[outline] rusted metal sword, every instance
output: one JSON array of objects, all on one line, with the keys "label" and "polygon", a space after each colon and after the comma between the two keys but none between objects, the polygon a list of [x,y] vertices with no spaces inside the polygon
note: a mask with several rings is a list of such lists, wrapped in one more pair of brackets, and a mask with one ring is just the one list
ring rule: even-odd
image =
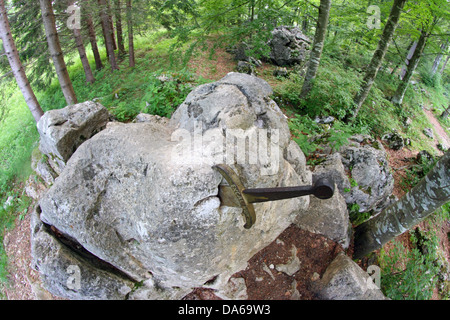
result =
[{"label": "rusted metal sword", "polygon": [[225,206],[242,208],[242,213],[246,222],[243,228],[250,229],[256,221],[256,216],[253,203],[275,201],[289,199],[303,196],[312,195],[320,199],[328,199],[332,197],[334,193],[334,180],[325,178],[318,179],[313,186],[297,186],[291,187],[263,188],[249,189],[245,188],[239,177],[233,169],[227,165],[223,164],[213,165],[213,169],[217,170],[223,177],[227,181],[228,185],[219,185],[219,197],[221,201],[221,205]]}]

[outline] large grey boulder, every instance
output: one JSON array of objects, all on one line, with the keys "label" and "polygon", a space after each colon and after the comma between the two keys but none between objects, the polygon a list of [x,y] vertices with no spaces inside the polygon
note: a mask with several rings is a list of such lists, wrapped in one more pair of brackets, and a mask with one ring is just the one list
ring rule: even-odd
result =
[{"label": "large grey boulder", "polygon": [[332,198],[325,200],[321,200],[312,196],[310,199],[310,205],[307,210],[307,214],[301,215],[298,216],[294,223],[300,228],[316,234],[320,234],[340,244],[345,249],[349,247],[351,236],[351,225],[349,219],[349,214],[347,209],[347,205],[344,198],[336,187],[336,192]]},{"label": "large grey boulder", "polygon": [[[249,75],[231,73],[220,81],[196,88],[178,109],[169,122],[148,120],[138,123],[111,125],[81,145],[70,158],[64,170],[40,202],[40,219],[45,225],[58,231],[62,238],[71,240],[100,260],[109,264],[134,281],[145,285],[127,295],[131,299],[177,298],[206,283],[216,288],[224,285],[232,274],[245,268],[248,260],[256,253],[270,243],[293,222],[297,214],[303,214],[309,203],[308,197],[254,205],[257,217],[254,227],[245,230],[241,209],[222,206],[218,196],[219,185],[224,183],[220,174],[211,168],[213,164],[226,163],[235,169],[247,187],[269,187],[311,184],[311,175],[306,169],[305,158],[298,146],[290,140],[290,134],[286,119],[274,101],[270,100],[271,88],[265,81]],[[70,298],[57,283],[48,282],[49,290]],[[42,273],[48,278],[55,273],[50,266]],[[33,238],[40,239],[38,231]],[[40,250],[41,255],[50,254]],[[53,268],[60,268],[56,262]]]},{"label": "large grey boulder", "polygon": [[269,46],[271,47],[270,58],[277,66],[286,66],[303,63],[308,57],[309,52],[308,49],[311,42],[301,31],[298,27],[279,26],[272,31],[272,38],[269,42]]},{"label": "large grey boulder", "polygon": [[386,298],[376,284],[374,280],[381,274],[373,274],[373,278],[343,253],[340,253],[327,268],[325,273],[316,285],[315,291],[321,299],[326,300],[385,300]]},{"label": "large grey boulder", "polygon": [[68,106],[62,109],[50,110],[43,115],[37,125],[37,127],[40,137],[40,151],[49,158],[54,169],[59,174],[62,170],[64,165],[79,146],[97,133],[104,129],[109,119],[109,113],[105,107],[98,103],[88,101],[82,103]]},{"label": "large grey boulder", "polygon": [[344,147],[339,151],[342,163],[347,171],[349,171],[351,188],[344,190],[343,196],[345,197],[347,204],[358,204],[361,212],[368,212],[375,209],[380,210],[384,206],[379,206],[388,199],[392,194],[394,186],[394,179],[387,160],[387,155],[385,151],[382,147],[378,149],[370,144],[355,144]]}]

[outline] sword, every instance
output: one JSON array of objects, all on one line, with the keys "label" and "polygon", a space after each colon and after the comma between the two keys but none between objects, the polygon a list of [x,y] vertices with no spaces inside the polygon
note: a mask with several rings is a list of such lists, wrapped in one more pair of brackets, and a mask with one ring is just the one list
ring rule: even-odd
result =
[{"label": "sword", "polygon": [[242,208],[242,213],[246,222],[243,228],[250,229],[256,221],[256,214],[254,208],[253,203],[257,203],[282,200],[312,195],[320,199],[328,199],[332,197],[334,193],[334,180],[326,178],[319,179],[311,186],[301,186],[251,189],[245,188],[236,172],[230,166],[223,164],[219,164],[212,167],[221,174],[229,185],[219,185],[219,196],[222,206]]}]

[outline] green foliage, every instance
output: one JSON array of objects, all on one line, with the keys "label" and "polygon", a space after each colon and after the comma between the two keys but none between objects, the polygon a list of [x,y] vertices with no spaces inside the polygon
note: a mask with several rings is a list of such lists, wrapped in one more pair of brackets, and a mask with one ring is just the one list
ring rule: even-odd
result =
[{"label": "green foliage", "polygon": [[336,60],[323,57],[321,61],[321,66],[319,69],[318,74],[314,82],[314,86],[310,94],[305,100],[301,100],[299,96],[303,83],[303,78],[296,73],[293,74],[279,86],[274,90],[276,103],[289,106],[295,109],[299,112],[306,114],[313,118],[317,116],[331,115],[341,120],[353,111],[353,98],[355,94],[359,89],[360,78],[359,73],[351,69],[346,69]]},{"label": "green foliage", "polygon": [[411,241],[413,248],[409,251],[405,250],[400,242],[394,242],[394,248],[387,253],[383,249],[380,255],[379,260],[381,268],[381,288],[385,295],[394,300],[430,300],[438,280],[438,276],[441,270],[439,259],[439,255],[437,249],[439,245],[439,240],[434,232],[425,232],[417,228],[411,235]]},{"label": "green foliage", "polygon": [[431,70],[431,66],[429,64],[425,64],[420,68],[419,69],[419,73],[420,79],[425,86],[438,89],[442,87],[442,78],[440,73],[438,72],[432,74]]},{"label": "green foliage", "polygon": [[404,191],[408,191],[415,186],[427,175],[437,162],[437,159],[432,158],[428,158],[424,156],[420,157],[416,164],[414,164],[409,168],[405,170],[405,176],[400,183],[401,186]]},{"label": "green foliage", "polygon": [[316,151],[320,146],[314,142],[309,138],[317,135],[320,131],[320,127],[312,120],[308,116],[304,116],[296,115],[296,117],[289,120],[289,127],[293,136],[293,140],[297,143],[305,155],[307,156]]},{"label": "green foliage", "polygon": [[322,146],[327,145],[335,152],[348,143],[348,139],[353,135],[357,133],[367,133],[364,128],[357,127],[345,124],[336,120],[332,126],[322,125],[318,124],[308,116],[302,116],[297,114],[294,118],[289,119],[289,125],[294,141],[298,144],[305,155],[309,156],[319,149],[323,149]]},{"label": "green foliage", "polygon": [[196,79],[195,75],[185,70],[181,70],[180,72],[166,72],[158,71],[149,75],[146,80],[142,89],[145,93],[141,100],[140,107],[140,111],[146,113],[154,114],[165,117],[170,117],[176,109],[185,99],[191,90],[200,83],[205,82],[203,79]]},{"label": "green foliage", "polygon": [[369,219],[371,215],[369,212],[360,212],[360,206],[356,203],[348,205],[349,218],[353,226],[357,226]]}]

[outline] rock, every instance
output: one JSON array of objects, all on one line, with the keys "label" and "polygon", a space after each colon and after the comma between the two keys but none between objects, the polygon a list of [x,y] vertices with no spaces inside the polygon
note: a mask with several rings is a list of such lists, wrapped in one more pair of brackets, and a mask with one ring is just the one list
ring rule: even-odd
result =
[{"label": "rock", "polygon": [[42,182],[34,175],[30,175],[25,184],[25,191],[28,197],[29,197],[35,200],[39,200],[46,191],[47,190],[47,186]]},{"label": "rock", "polygon": [[382,140],[388,143],[390,149],[396,150],[396,151],[400,150],[405,146],[405,142],[403,138],[398,132],[394,131],[383,135]]},{"label": "rock", "polygon": [[297,227],[310,232],[322,235],[338,243],[345,249],[349,247],[352,229],[349,219],[349,214],[347,209],[347,205],[344,198],[336,186],[335,194],[331,199],[323,200],[311,196],[310,201],[310,205],[306,214],[299,216],[294,223]]},{"label": "rock", "polygon": [[432,161],[434,161],[434,157],[427,151],[426,150],[422,150],[417,154],[416,159],[419,163],[424,163]]},{"label": "rock", "polygon": [[230,53],[233,53],[236,61],[245,61],[249,62],[249,58],[247,55],[246,51],[250,50],[251,49],[249,45],[247,44],[248,43],[242,42],[238,44],[230,50]]},{"label": "rock", "polygon": [[434,134],[432,129],[430,128],[426,128],[422,130],[424,131],[423,132],[425,136],[431,139],[434,139]]},{"label": "rock", "polygon": [[9,196],[5,202],[3,204],[3,208],[4,210],[8,210],[9,208],[13,206],[14,198],[13,196]]},{"label": "rock", "polygon": [[270,57],[273,63],[279,66],[286,66],[300,64],[304,62],[308,56],[308,49],[311,42],[305,35],[304,36],[298,27],[279,26],[272,31],[272,38],[269,42],[269,46],[271,47]]},{"label": "rock", "polygon": [[286,264],[279,264],[275,266],[275,269],[280,272],[282,272],[288,275],[289,276],[293,276],[296,272],[300,270],[301,262],[299,258],[297,256],[297,248],[294,246],[292,246],[291,253],[292,255]]},{"label": "rock", "polygon": [[67,162],[71,156],[79,146],[104,128],[109,120],[109,113],[106,108],[99,104],[91,101],[69,106],[62,109],[55,110],[51,110],[45,113],[37,124],[38,131],[40,136],[40,148],[41,152],[59,164]]},{"label": "rock", "polygon": [[150,122],[160,123],[164,125],[168,124],[169,120],[167,118],[156,115],[147,114],[143,113],[139,113],[141,114],[138,114],[133,122],[135,123]]},{"label": "rock", "polygon": [[[232,274],[245,268],[248,260],[256,253],[270,243],[293,222],[297,214],[304,214],[309,202],[309,197],[255,204],[256,224],[250,229],[244,229],[244,220],[241,213],[242,209],[222,206],[218,194],[219,184],[224,183],[221,175],[211,167],[218,163],[226,163],[233,167],[247,187],[272,187],[311,184],[311,174],[299,170],[306,167],[304,155],[292,145],[287,120],[271,97],[272,90],[266,82],[253,76],[237,73],[230,73],[220,81],[200,86],[192,91],[167,124],[153,119],[148,122],[112,125],[82,144],[70,158],[60,176],[40,201],[40,218],[45,225],[58,231],[64,239],[70,239],[97,259],[106,262],[128,278],[145,285],[130,293],[129,298],[170,299],[180,297],[216,277],[213,288],[219,288],[225,285]],[[66,264],[55,263],[39,270],[48,279],[55,278],[49,285],[49,290],[70,298],[72,293],[64,290],[64,281],[52,267],[65,269]],[[35,251],[35,260],[48,261],[61,259],[48,250]],[[35,233],[34,241],[56,248],[55,238],[40,237],[40,233]],[[248,139],[259,144],[250,143],[247,149],[243,143]],[[257,154],[250,146],[256,146]]]},{"label": "rock", "polygon": [[328,156],[324,162],[319,165],[315,167],[313,174],[315,180],[318,179],[327,177],[333,179],[333,180],[342,196],[350,190],[351,186],[348,177],[347,177],[340,153],[336,152]]},{"label": "rock", "polygon": [[255,70],[254,66],[250,63],[245,61],[239,61],[237,66],[236,68],[237,72],[251,75],[255,75]]},{"label": "rock", "polygon": [[231,277],[227,283],[217,294],[220,298],[228,300],[246,300],[248,299],[246,283],[245,284],[245,279],[238,277]]},{"label": "rock", "polygon": [[314,121],[319,124],[329,124],[333,123],[336,119],[332,116],[329,116],[325,117],[316,117]]},{"label": "rock", "polygon": [[368,145],[362,145],[358,147],[354,146],[349,146],[343,147],[340,151],[342,162],[345,168],[350,174],[351,189],[343,193],[347,204],[358,204],[360,208],[359,212],[368,212],[376,208],[378,205],[392,194],[394,186],[394,179],[388,164],[386,153],[383,149],[376,149]]},{"label": "rock", "polygon": [[378,287],[377,288],[370,276],[365,272],[354,262],[344,254],[340,253],[332,263],[328,267],[325,273],[319,283],[316,290],[319,297],[324,300],[385,300],[386,298]]},{"label": "rock", "polygon": [[41,179],[45,182],[46,186],[49,186],[53,184],[58,175],[50,164],[48,157],[40,152],[39,148],[35,148],[33,151],[31,161],[31,167]]},{"label": "rock", "polygon": [[289,74],[287,68],[283,67],[277,67],[273,72],[273,76],[278,77],[288,77]]},{"label": "rock", "polygon": [[445,152],[448,151],[448,147],[444,144],[440,143],[439,142],[436,146],[438,150]]},{"label": "rock", "polygon": [[408,128],[409,127],[412,125],[413,121],[410,117],[407,117],[403,119],[403,125]]},{"label": "rock", "polygon": [[34,210],[32,214],[31,224],[32,242],[32,264],[33,269],[39,272],[45,288],[55,295],[75,300],[120,300],[125,299],[135,286],[134,282],[128,279],[107,264],[87,253],[80,250],[76,251],[69,249],[68,245],[61,242],[55,235],[51,233],[50,228],[42,223],[39,216],[39,210]]}]

